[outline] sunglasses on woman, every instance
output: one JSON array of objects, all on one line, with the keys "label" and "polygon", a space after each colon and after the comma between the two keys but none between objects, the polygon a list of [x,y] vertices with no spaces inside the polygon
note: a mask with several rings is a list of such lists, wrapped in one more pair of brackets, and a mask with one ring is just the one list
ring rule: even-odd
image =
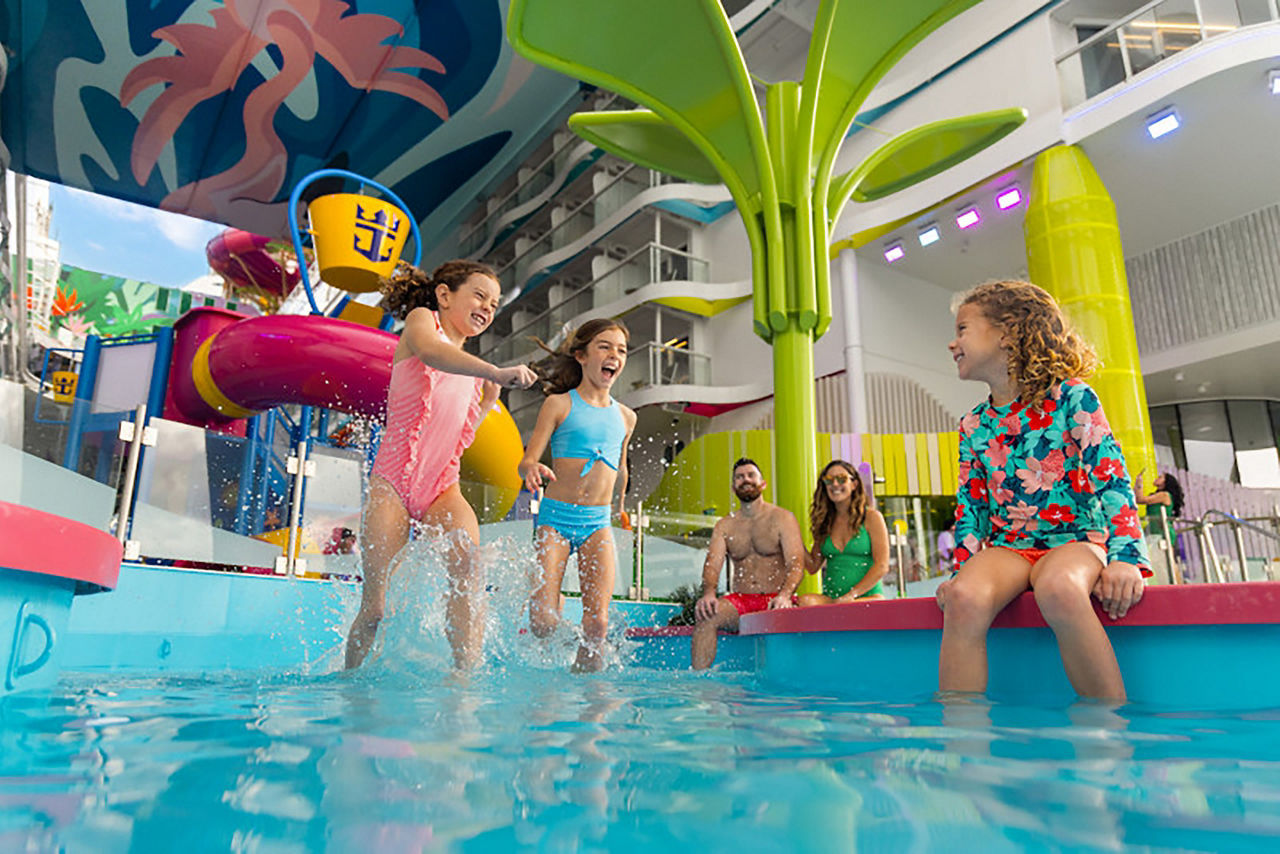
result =
[{"label": "sunglasses on woman", "polygon": [[852,480],[851,476],[846,474],[836,474],[832,475],[827,475],[822,478],[823,483],[828,486],[837,485],[844,485]]}]

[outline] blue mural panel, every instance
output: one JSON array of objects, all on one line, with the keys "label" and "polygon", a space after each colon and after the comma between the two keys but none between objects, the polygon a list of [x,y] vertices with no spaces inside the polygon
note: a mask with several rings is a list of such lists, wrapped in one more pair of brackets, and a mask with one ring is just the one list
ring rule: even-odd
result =
[{"label": "blue mural panel", "polygon": [[514,158],[578,90],[575,82],[527,64],[512,53],[502,34],[507,0],[125,0],[0,0],[0,39],[11,53],[10,76],[0,99],[0,133],[12,153],[15,171],[271,236],[285,233],[287,195],[298,180],[319,167],[346,168],[387,184],[430,224],[423,242],[432,245],[482,186]]}]

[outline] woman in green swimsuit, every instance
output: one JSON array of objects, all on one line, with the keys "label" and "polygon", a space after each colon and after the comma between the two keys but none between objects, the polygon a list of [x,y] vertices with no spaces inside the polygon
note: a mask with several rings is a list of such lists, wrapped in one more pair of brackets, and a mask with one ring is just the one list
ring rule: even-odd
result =
[{"label": "woman in green swimsuit", "polygon": [[836,459],[827,464],[820,475],[810,510],[810,521],[813,544],[807,560],[809,573],[823,569],[823,593],[801,595],[798,603],[803,606],[884,598],[881,580],[888,572],[889,544],[887,527],[881,512],[867,506],[867,499],[862,480],[851,463]]}]

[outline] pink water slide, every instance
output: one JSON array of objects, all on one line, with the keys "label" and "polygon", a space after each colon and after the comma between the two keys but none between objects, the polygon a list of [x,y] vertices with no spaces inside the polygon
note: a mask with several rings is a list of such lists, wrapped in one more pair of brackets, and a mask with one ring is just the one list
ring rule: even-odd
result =
[{"label": "pink water slide", "polygon": [[293,404],[317,406],[351,413],[381,417],[384,411],[397,335],[329,317],[288,315],[249,317],[224,309],[199,307],[182,316],[175,325],[175,341],[163,417],[225,432],[239,432],[232,423],[278,405]]}]

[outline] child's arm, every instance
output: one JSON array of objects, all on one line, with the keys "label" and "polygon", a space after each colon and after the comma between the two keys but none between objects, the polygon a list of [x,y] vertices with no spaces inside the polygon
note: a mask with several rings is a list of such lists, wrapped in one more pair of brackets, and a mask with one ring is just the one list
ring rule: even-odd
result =
[{"label": "child's arm", "polygon": [[482,421],[494,407],[498,400],[500,392],[500,386],[492,381],[485,380],[482,387],[483,391],[480,403],[480,420]]},{"label": "child's arm", "polygon": [[524,482],[524,488],[536,495],[543,483],[555,480],[555,475],[551,469],[540,461],[552,434],[567,415],[571,404],[566,394],[548,396],[542,405],[535,427],[517,471]]},{"label": "child's arm", "polygon": [[629,480],[629,472],[627,462],[627,454],[630,440],[637,422],[637,417],[633,410],[623,406],[622,412],[627,428],[627,432],[623,442],[618,464],[616,485],[618,497],[619,514],[624,512],[624,506]]},{"label": "child's arm", "polygon": [[529,388],[536,380],[536,376],[530,368],[524,365],[500,368],[442,340],[436,328],[435,320],[428,309],[419,307],[408,314],[401,338],[412,355],[430,367],[450,373],[483,378],[505,388]]},{"label": "child's arm", "polygon": [[1094,390],[1083,382],[1067,384],[1063,400],[1072,437],[1080,447],[1080,463],[1087,478],[1088,487],[1101,507],[1108,530],[1106,546],[1107,563],[1129,563],[1149,575],[1150,564],[1145,541],[1139,523],[1136,501],[1121,451],[1111,432],[1100,402]]},{"label": "child's arm", "polygon": [[966,561],[978,551],[990,531],[987,472],[981,457],[972,446],[972,427],[966,429],[967,416],[961,421],[959,433],[959,486],[957,494],[957,511],[954,535],[954,569],[958,571]]}]

